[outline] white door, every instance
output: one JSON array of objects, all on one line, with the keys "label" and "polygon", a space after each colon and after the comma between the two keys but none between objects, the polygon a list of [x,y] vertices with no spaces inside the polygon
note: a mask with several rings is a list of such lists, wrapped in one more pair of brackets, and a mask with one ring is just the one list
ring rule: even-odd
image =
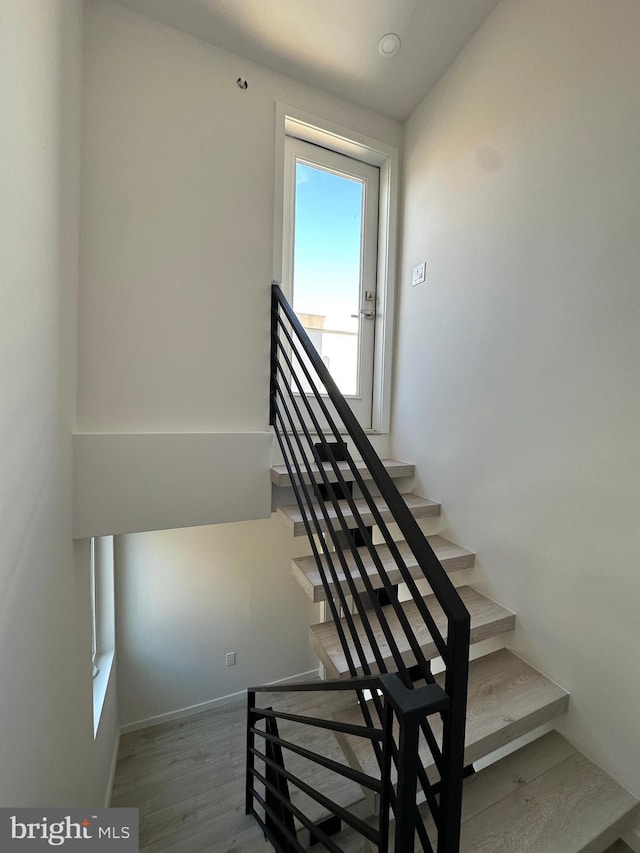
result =
[{"label": "white door", "polygon": [[283,289],[341,391],[364,428],[371,428],[372,412],[377,258],[379,169],[346,156],[288,136],[285,145],[285,179]]}]

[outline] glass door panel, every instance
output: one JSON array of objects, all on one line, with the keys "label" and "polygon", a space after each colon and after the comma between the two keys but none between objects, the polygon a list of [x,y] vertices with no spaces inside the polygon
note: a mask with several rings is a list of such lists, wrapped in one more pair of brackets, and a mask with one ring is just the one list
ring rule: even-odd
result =
[{"label": "glass door panel", "polygon": [[288,138],[286,147],[287,159],[285,197],[285,248],[283,285],[299,318],[339,387],[364,427],[370,427],[373,389],[373,355],[375,320],[375,287],[377,264],[377,231],[379,170],[375,167],[296,139]]}]

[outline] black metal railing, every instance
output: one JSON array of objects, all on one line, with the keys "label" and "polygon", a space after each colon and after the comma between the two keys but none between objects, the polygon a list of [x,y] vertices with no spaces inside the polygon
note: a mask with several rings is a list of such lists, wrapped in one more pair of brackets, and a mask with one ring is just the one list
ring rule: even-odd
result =
[{"label": "black metal railing", "polygon": [[[437,683],[410,691],[395,673],[377,677],[355,677],[344,680],[322,681],[250,688],[248,692],[247,727],[248,748],[247,759],[246,812],[254,815],[276,849],[284,853],[305,850],[298,838],[298,828],[308,830],[310,837],[334,853],[341,853],[341,848],[322,827],[322,823],[309,817],[290,797],[289,784],[315,803],[329,816],[338,818],[341,824],[350,827],[384,853],[388,850],[389,838],[388,834],[392,787],[387,782],[391,775],[391,762],[396,734],[400,744],[415,743],[415,749],[397,749],[399,778],[404,785],[414,783],[413,803],[417,776],[417,743],[420,724],[428,715],[446,711],[450,702],[444,690]],[[364,703],[366,699],[365,691],[376,695],[382,703],[381,726],[348,724],[331,719],[256,707],[256,693],[268,693],[275,697],[285,695],[290,702],[293,694],[350,693]],[[379,796],[380,805],[377,824],[354,815],[345,807],[286,767],[284,753],[304,759],[311,766],[321,767],[331,775],[352,781]],[[381,776],[371,776],[303,746],[306,731],[314,728],[365,739],[381,748]],[[414,838],[415,823],[409,809],[396,812],[395,850],[410,850],[405,838]],[[298,726],[298,741],[281,737],[277,725],[278,720]],[[256,760],[265,766],[264,774],[256,768]],[[324,785],[330,792],[333,786],[330,781]],[[398,731],[394,732],[394,719],[398,721]]]},{"label": "black metal railing", "polygon": [[[255,693],[275,688],[254,688],[249,694],[247,778],[247,812],[254,814],[278,852],[301,851],[295,827],[312,828],[303,810],[292,802],[286,782],[313,799],[313,787],[286,768],[286,756],[292,755],[353,781],[378,798],[378,827],[351,815],[324,793],[321,806],[385,853],[389,844],[389,817],[394,817],[393,842],[398,853],[413,853],[417,842],[426,853],[457,853],[459,847],[469,642],[469,614],[421,530],[278,285],[272,291],[270,417],[318,569],[329,613],[333,620],[349,675],[340,681],[281,687],[276,692],[281,699],[298,691],[350,690],[359,703],[364,725],[342,734],[369,739],[378,766],[376,776],[368,776],[334,761],[328,766],[320,756],[277,734],[277,719],[303,727],[321,727],[341,731],[337,723],[319,715],[294,720],[289,712],[255,707]],[[393,560],[393,579],[373,543],[372,525],[376,526]],[[328,834],[316,828],[314,837],[335,853],[341,850]],[[439,655],[444,673],[436,679],[431,670],[431,659]],[[388,526],[393,522],[406,542],[401,551]],[[398,577],[411,601],[412,617],[398,591]],[[349,448],[350,444],[367,469],[366,481]],[[418,584],[426,579],[433,595],[428,602]],[[437,712],[441,719],[437,735],[428,717]],[[425,801],[427,809],[417,809],[419,798]],[[263,763],[264,773],[257,771],[256,759]],[[265,743],[263,751],[256,744],[256,737]]]}]

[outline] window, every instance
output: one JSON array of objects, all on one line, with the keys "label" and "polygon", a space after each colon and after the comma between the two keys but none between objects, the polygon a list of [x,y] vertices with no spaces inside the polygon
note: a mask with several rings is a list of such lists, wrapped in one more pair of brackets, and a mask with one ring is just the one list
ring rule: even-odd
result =
[{"label": "window", "polygon": [[91,606],[91,653],[92,677],[95,678],[99,671],[97,656],[97,616],[96,593],[95,539],[91,537],[90,544],[90,584]]},{"label": "window", "polygon": [[93,683],[93,708],[94,736],[96,736],[109,683],[115,653],[114,584],[114,545],[112,536],[92,537],[89,542],[90,576],[91,639],[91,668]]},{"label": "window", "polygon": [[287,137],[285,143],[285,183],[283,283],[294,309],[362,425],[371,428],[372,420],[377,263],[379,168],[292,137]]},{"label": "window", "polygon": [[398,152],[394,148],[283,105],[277,106],[274,280],[278,280],[363,427],[372,432],[388,432],[393,318]]}]

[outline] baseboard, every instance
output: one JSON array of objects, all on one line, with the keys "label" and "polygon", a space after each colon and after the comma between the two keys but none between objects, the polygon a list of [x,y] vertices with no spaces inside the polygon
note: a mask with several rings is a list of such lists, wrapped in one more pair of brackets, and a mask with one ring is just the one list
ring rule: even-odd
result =
[{"label": "baseboard", "polygon": [[[120,734],[124,734],[191,716],[235,702],[246,697],[246,689],[241,691],[226,695],[218,698],[163,714],[158,715],[126,724],[120,727]],[[318,669],[309,671],[266,683],[275,685],[318,677]]]},{"label": "baseboard", "polygon": [[110,807],[115,779],[121,734],[121,730],[118,730],[116,734],[108,783],[105,800],[105,807]]}]

